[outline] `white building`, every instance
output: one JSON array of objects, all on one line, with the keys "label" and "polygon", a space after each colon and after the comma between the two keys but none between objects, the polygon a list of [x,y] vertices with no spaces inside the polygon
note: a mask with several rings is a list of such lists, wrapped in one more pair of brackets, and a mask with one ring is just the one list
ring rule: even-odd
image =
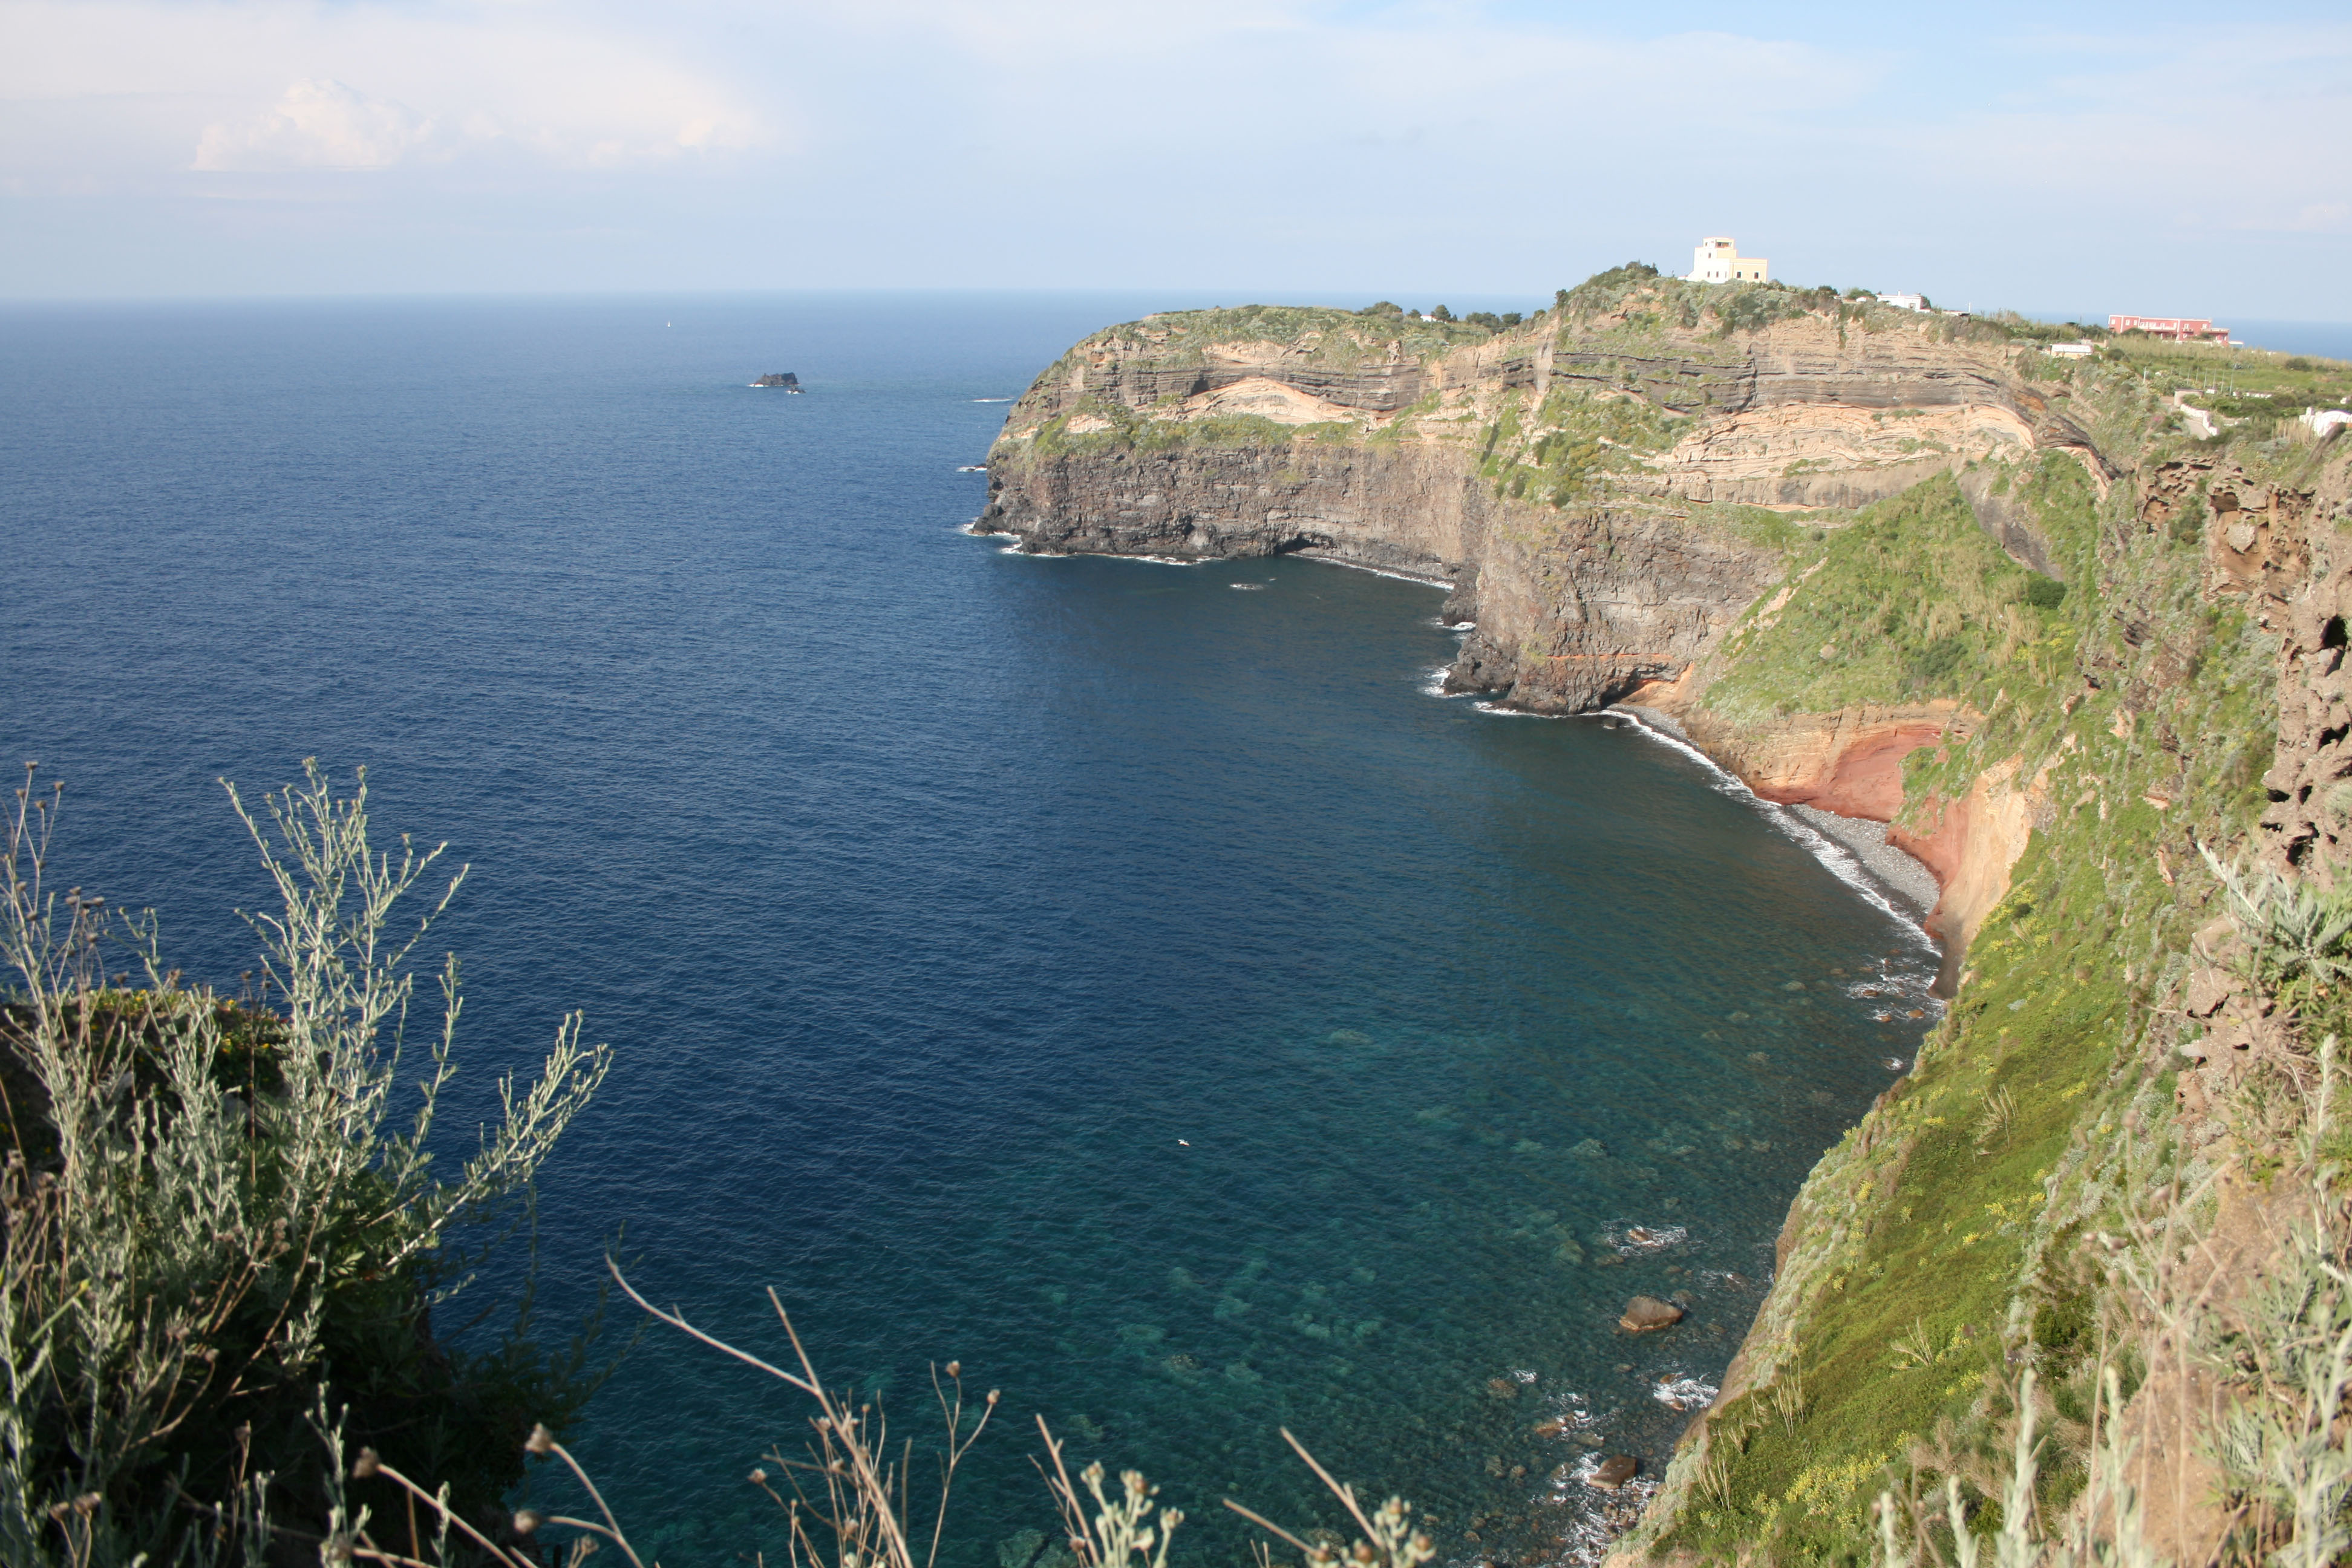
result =
[{"label": "white building", "polygon": [[1685,280],[1703,283],[1718,283],[1738,281],[1764,282],[1769,279],[1769,263],[1765,258],[1739,257],[1733,238],[1727,237],[1711,237],[1702,240],[1694,251],[1694,270]]},{"label": "white building", "polygon": [[2074,359],[2088,358],[2095,352],[2095,345],[2088,342],[2054,342],[2046,346],[2045,353],[2054,356]]},{"label": "white building", "polygon": [[1894,307],[1915,311],[1926,311],[1929,308],[1924,296],[1917,293],[1880,293],[1874,297],[1878,302]]}]

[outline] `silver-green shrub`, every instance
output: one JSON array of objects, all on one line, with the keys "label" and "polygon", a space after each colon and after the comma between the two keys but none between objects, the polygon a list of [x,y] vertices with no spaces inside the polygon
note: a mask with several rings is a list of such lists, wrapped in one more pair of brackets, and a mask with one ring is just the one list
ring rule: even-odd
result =
[{"label": "silver-green shrub", "polygon": [[[430,1148],[439,1095],[451,1078],[461,1000],[454,958],[440,969],[441,1014],[415,1082],[402,1081],[415,951],[463,879],[452,876],[413,920],[402,911],[442,852],[370,848],[364,775],[346,799],[312,762],[301,784],[266,798],[257,816],[229,792],[276,888],[279,910],[250,919],[263,943],[264,1009],[237,1005],[165,969],[152,914],[124,918],[54,883],[48,856],[62,795],[37,794],[30,768],[9,818],[0,879],[0,957],[14,979],[0,1026],[6,1153],[0,1173],[0,1561],[29,1567],[209,1560],[289,1538],[268,1520],[271,1487],[318,1523],[327,1496],[320,1394],[362,1428],[401,1417],[428,1474],[518,1466],[524,1405],[562,1406],[566,1369],[513,1345],[479,1363],[432,1342],[428,1312],[464,1288],[481,1249],[510,1224],[540,1163],[604,1079],[610,1053],[581,1046],[578,1015],[563,1019],[535,1080],[499,1082],[500,1114],[460,1171],[444,1180]],[[108,984],[107,957],[124,945],[142,984]],[[467,1433],[461,1405],[518,1429]]]}]

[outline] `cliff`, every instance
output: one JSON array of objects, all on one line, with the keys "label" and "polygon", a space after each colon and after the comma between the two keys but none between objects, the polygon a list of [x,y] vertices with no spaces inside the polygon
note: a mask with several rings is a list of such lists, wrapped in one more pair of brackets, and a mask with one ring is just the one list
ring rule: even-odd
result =
[{"label": "cliff", "polygon": [[[2260,418],[2200,441],[2168,397],[2180,367],[2138,344],[2074,363],[2042,354],[2033,324],[1916,315],[1774,286],[1689,286],[1633,267],[1596,278],[1524,326],[1503,331],[1333,310],[1256,309],[1158,316],[1097,333],[1063,356],[1014,406],[990,460],[992,497],[977,529],[1013,535],[1024,550],[1212,557],[1299,552],[1449,582],[1448,618],[1475,622],[1447,684],[1548,713],[1630,701],[1662,712],[1760,795],[1877,820],[1937,874],[1948,1010],[1910,1073],[1816,1170],[1793,1206],[1773,1288],[1714,1410],[1696,1426],[1626,1551],[1770,1561],[1850,1560],[1874,1532],[1874,1501],[1956,1478],[1990,1518],[2025,1368],[2059,1433],[2041,1484],[2053,1518],[2082,1492],[2101,1366],[2128,1364],[2124,1417],[2144,1455],[2204,1453],[2230,1403],[2151,1327],[2166,1311],[2119,1250],[2084,1256],[2086,1236],[2142,1237],[2154,1191],[2173,1228],[2208,1225],[2233,1172],[2292,1165],[2278,1106],[2309,1086],[2320,1002],[2286,1003],[2220,916],[2227,900],[2200,847],[2325,885],[2352,820],[2352,687],[2342,671],[2352,558],[2337,542],[2352,489],[2343,446]],[[2154,1525],[2181,1562],[2212,1559],[2251,1485],[2216,1470]],[[2319,401],[2352,394],[2352,371],[2270,366],[2280,386]]]}]

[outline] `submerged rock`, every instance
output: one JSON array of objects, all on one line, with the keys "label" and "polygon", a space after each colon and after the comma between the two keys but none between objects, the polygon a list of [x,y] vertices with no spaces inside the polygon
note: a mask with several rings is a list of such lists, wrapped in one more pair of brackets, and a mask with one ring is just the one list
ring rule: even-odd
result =
[{"label": "submerged rock", "polygon": [[1620,1320],[1620,1327],[1630,1332],[1645,1332],[1665,1329],[1680,1321],[1685,1315],[1682,1308],[1646,1295],[1637,1295],[1631,1300]]}]

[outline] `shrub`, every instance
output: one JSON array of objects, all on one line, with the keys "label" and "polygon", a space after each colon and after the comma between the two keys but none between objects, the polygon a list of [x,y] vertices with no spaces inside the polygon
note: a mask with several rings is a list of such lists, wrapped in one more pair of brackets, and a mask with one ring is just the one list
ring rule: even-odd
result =
[{"label": "shrub", "polygon": [[[793,1389],[814,1403],[809,1437],[797,1454],[778,1444],[745,1479],[782,1511],[791,1561],[799,1568],[938,1568],[958,1467],[985,1432],[1001,1400],[996,1389],[973,1406],[954,1360],[929,1374],[945,1439],[932,1455],[938,1483],[917,1513],[913,1442],[894,1443],[880,1401],[826,1386],[775,1291],[768,1292],[793,1354],[773,1363],[698,1328],[677,1310],[655,1306],[612,1265],[613,1279],[628,1298],[655,1319]],[[365,1510],[353,1513],[339,1494],[323,1556],[330,1563],[369,1562],[393,1568],[447,1568],[449,1527],[464,1532],[492,1568],[544,1568],[541,1542],[574,1568],[607,1542],[636,1568],[645,1562],[583,1468],[545,1426],[538,1426],[524,1444],[529,1453],[563,1465],[590,1501],[595,1519],[524,1510],[514,1516],[509,1543],[494,1542],[372,1450],[362,1450],[352,1475],[382,1477],[404,1491],[414,1539],[418,1510],[439,1526],[434,1544],[405,1556],[383,1551],[369,1537]],[[1113,1489],[1099,1460],[1071,1477],[1063,1448],[1041,1414],[1036,1426],[1045,1453],[1033,1459],[1061,1517],[1063,1542],[1037,1561],[1076,1568],[1166,1568],[1171,1538],[1185,1520],[1138,1470],[1124,1470]],[[1361,1533],[1343,1554],[1328,1531],[1308,1541],[1229,1498],[1224,1506],[1297,1550],[1309,1568],[1420,1568],[1437,1554],[1433,1542],[1415,1526],[1411,1505],[1397,1496],[1370,1510],[1285,1427],[1281,1436],[1341,1505]],[[1017,1533],[998,1554],[1002,1563],[1029,1561],[1045,1537],[1029,1529]],[[1271,1564],[1271,1547],[1259,1542],[1253,1550],[1257,1563]]]},{"label": "shrub", "polygon": [[2194,543],[2201,539],[2207,517],[2206,502],[2201,495],[2193,494],[2188,497],[2180,508],[2169,521],[2168,534],[2173,542],[2180,544]]},{"label": "shrub", "polygon": [[1803,313],[1808,297],[1771,285],[1748,285],[1741,286],[1720,286],[1710,305],[1717,319],[1717,336],[1727,336],[1735,331],[1756,331],[1783,318]]},{"label": "shrub", "polygon": [[1947,635],[1926,646],[1911,660],[1911,670],[1916,679],[1928,687],[1937,687],[1949,679],[1968,655],[1968,647],[1958,635]]},{"label": "shrub", "polygon": [[1593,275],[1571,290],[1560,290],[1555,298],[1559,308],[1583,311],[1602,310],[1612,308],[1628,293],[1662,277],[1658,268],[1647,263],[1633,261]]},{"label": "shrub", "polygon": [[2227,911],[2252,953],[2249,978],[2264,992],[2292,1005],[2352,979],[2352,888],[2326,888],[2258,866],[2233,870],[2200,844],[2199,851],[2224,893]]},{"label": "shrub", "polygon": [[[268,798],[259,820],[229,791],[280,898],[280,913],[253,917],[271,1011],[230,1003],[163,970],[152,915],[123,920],[98,900],[56,892],[47,853],[63,796],[20,790],[0,863],[0,946],[21,990],[0,1026],[0,1064],[11,1106],[0,1192],[7,1243],[0,1292],[0,1561],[25,1567],[211,1560],[214,1552],[265,1544],[272,1473],[304,1512],[325,1500],[293,1478],[317,1476],[320,1436],[341,1426],[450,1483],[459,1510],[491,1510],[520,1471],[520,1441],[534,1411],[558,1420],[587,1395],[577,1363],[551,1365],[518,1337],[480,1358],[434,1342],[427,1311],[453,1296],[523,1213],[534,1171],[604,1079],[610,1053],[580,1046],[580,1016],[563,1019],[536,1083],[500,1082],[504,1114],[453,1181],[436,1175],[427,1149],[439,1093],[450,1082],[460,990],[454,957],[441,968],[442,1019],[410,1104],[394,1100],[415,982],[408,958],[457,889],[459,871],[404,934],[393,923],[442,851],[374,855],[368,847],[365,784],[341,800],[313,763],[303,785]],[[104,958],[126,942],[145,978],[137,991],[106,984]]]}]

